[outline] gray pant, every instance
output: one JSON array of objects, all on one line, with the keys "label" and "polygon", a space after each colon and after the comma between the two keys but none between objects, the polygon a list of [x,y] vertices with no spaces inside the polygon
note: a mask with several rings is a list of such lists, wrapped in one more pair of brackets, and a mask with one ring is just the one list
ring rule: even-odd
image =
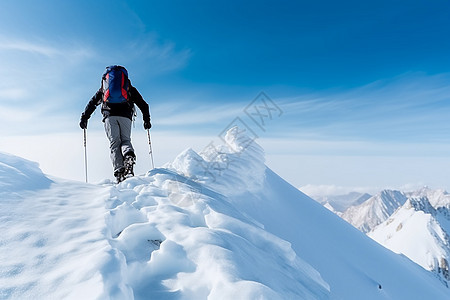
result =
[{"label": "gray pant", "polygon": [[131,151],[134,155],[134,150],[131,141],[131,128],[132,122],[129,118],[118,116],[108,116],[104,121],[104,123],[106,134],[110,142],[110,155],[112,163],[114,168],[114,173],[124,167],[123,160],[123,156]]}]

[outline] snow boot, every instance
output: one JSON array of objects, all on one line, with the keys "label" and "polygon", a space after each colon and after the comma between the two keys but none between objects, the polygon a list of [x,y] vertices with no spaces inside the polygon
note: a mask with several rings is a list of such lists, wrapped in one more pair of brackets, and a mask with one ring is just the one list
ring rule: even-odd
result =
[{"label": "snow boot", "polygon": [[116,183],[119,183],[126,179],[125,174],[125,167],[124,169],[123,167],[118,170],[114,172],[114,175],[116,179]]},{"label": "snow boot", "polygon": [[135,163],[135,158],[136,160],[134,153],[130,152],[124,156],[124,170],[123,175],[126,179],[127,178],[134,176],[134,172],[133,168]]}]

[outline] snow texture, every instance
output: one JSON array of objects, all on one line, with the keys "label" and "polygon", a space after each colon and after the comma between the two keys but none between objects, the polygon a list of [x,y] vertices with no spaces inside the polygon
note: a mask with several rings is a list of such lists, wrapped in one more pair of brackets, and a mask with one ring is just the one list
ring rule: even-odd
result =
[{"label": "snow texture", "polygon": [[265,166],[262,148],[234,128],[227,133],[225,145],[209,147],[200,154],[189,148],[164,168],[153,169],[146,174],[128,179],[117,185],[106,182],[95,185],[56,179],[51,183],[33,163],[8,155],[0,156],[4,176],[13,175],[8,184],[0,186],[0,226],[3,233],[0,242],[0,299],[331,299],[448,299],[448,290],[431,274],[404,257],[387,250],[293,187]]}]

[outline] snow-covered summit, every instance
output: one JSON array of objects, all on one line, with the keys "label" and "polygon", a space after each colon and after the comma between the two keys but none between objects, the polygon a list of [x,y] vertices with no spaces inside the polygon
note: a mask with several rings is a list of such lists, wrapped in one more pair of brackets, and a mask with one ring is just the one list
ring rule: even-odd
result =
[{"label": "snow-covered summit", "polygon": [[436,210],[431,204],[428,198],[426,197],[409,197],[403,206],[407,209],[412,209],[416,211],[421,211],[427,214],[429,214],[433,216],[436,214]]},{"label": "snow-covered summit", "polygon": [[450,194],[448,194],[445,190],[439,189],[434,190],[429,188],[430,187],[424,187],[420,189],[412,192],[406,193],[408,197],[426,197],[430,203],[434,208],[445,207],[450,208]]},{"label": "snow-covered summit", "polygon": [[373,196],[361,204],[356,206],[353,206],[348,209],[342,214],[342,218],[363,232],[368,232],[387,219],[401,206],[406,202],[407,198],[403,192],[392,190],[384,190]]},{"label": "snow-covered summit", "polygon": [[[3,233],[0,245],[0,298],[5,299],[246,299],[411,299],[417,297],[424,299],[447,299],[448,291],[438,280],[406,258],[385,249],[285,181],[264,165],[263,151],[254,140],[250,143],[234,129],[227,134],[226,144],[198,153],[191,149],[184,152],[165,168],[152,169],[147,174],[130,178],[117,185],[107,184],[93,185],[56,179],[52,185],[23,193],[4,188],[0,205],[0,229]],[[19,167],[8,161],[0,161],[13,169]]]}]

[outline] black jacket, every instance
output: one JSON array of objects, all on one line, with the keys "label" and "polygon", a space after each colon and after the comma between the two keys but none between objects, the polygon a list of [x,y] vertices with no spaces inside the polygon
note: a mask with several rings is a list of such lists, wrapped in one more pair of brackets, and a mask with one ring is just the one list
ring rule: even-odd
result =
[{"label": "black jacket", "polygon": [[101,111],[103,115],[103,120],[110,116],[119,116],[126,117],[132,120],[134,112],[134,104],[136,104],[141,111],[143,115],[143,120],[150,122],[149,107],[135,87],[130,84],[129,95],[129,101],[125,103],[111,103],[103,102],[103,92],[101,87],[90,100],[81,116],[81,120],[88,120],[98,105],[102,104]]}]

